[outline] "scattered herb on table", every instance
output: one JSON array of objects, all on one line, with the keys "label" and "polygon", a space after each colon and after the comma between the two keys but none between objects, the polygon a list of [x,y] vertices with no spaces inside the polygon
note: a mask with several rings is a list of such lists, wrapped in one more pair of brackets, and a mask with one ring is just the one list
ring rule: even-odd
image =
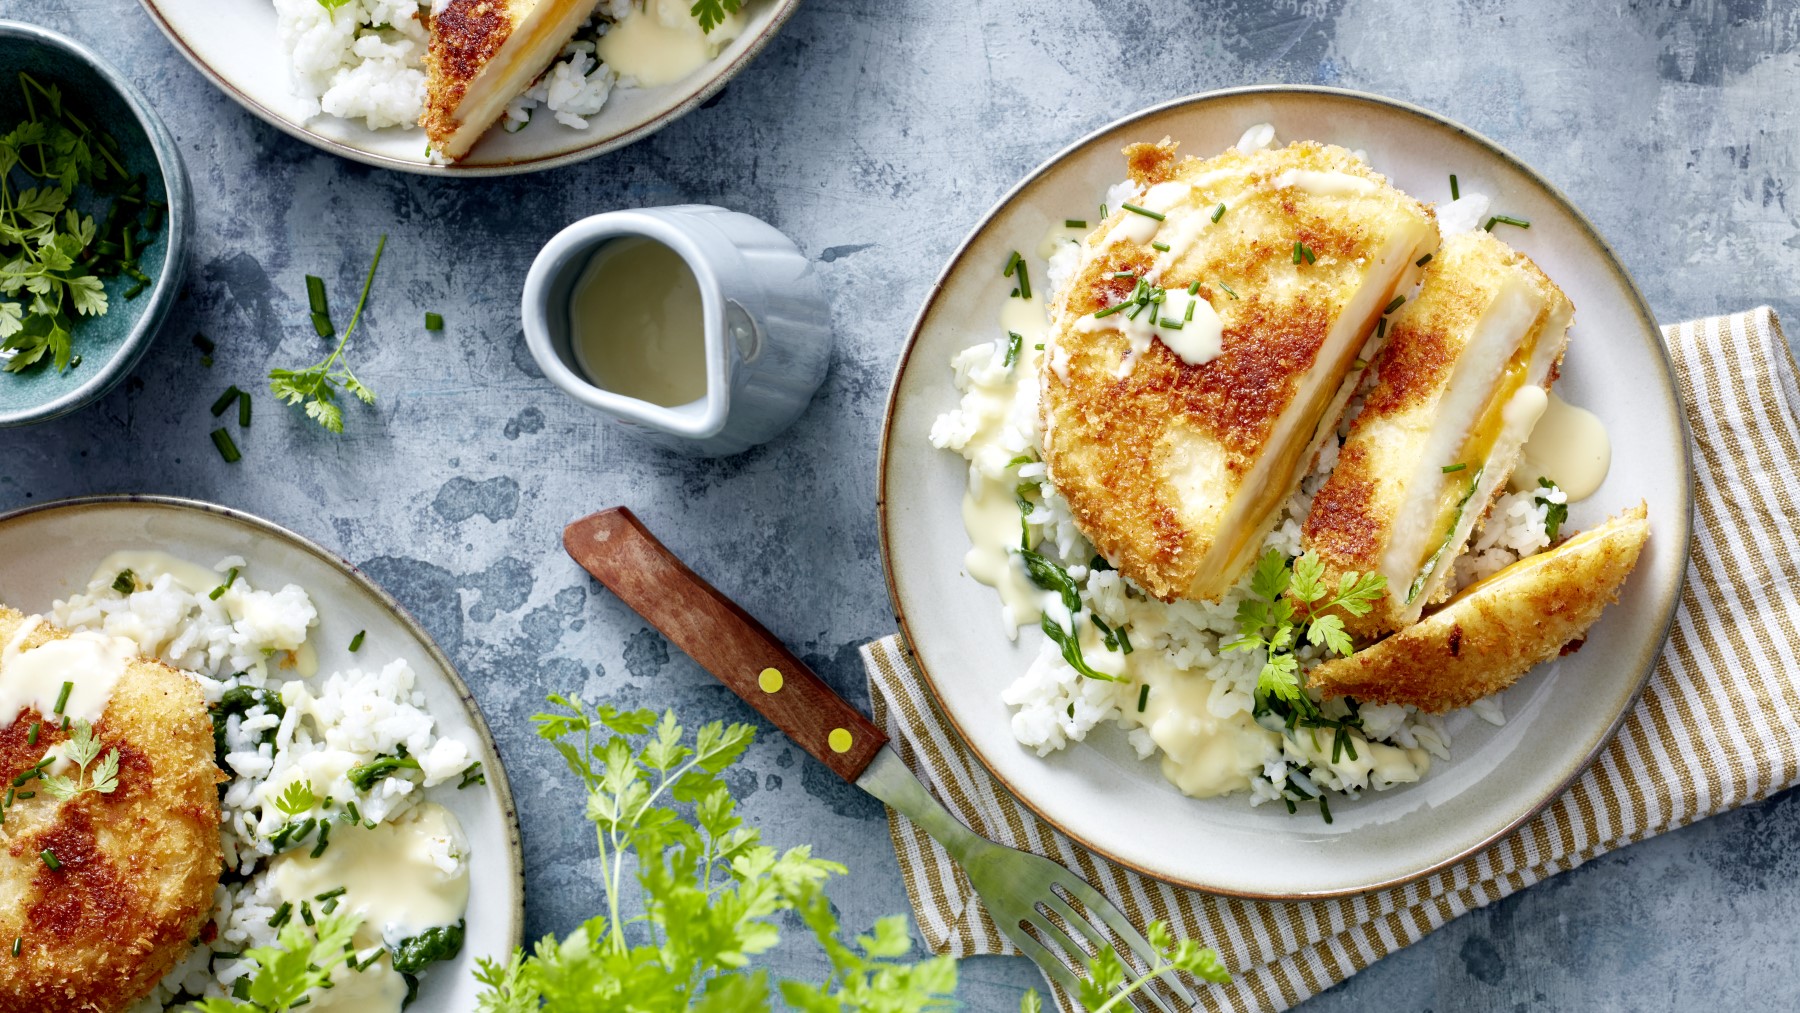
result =
[{"label": "scattered herb on table", "polygon": [[337,401],[338,385],[366,404],[374,404],[375,393],[356,377],[344,358],[345,351],[365,306],[387,237],[382,234],[350,323],[343,331],[334,350],[320,362],[302,370],[274,369],[269,374],[271,391],[289,405],[304,404],[306,414],[331,433],[343,432],[343,412]]},{"label": "scattered herb on table", "polygon": [[425,315],[425,330],[432,332],[438,332],[443,330],[444,324],[443,318],[440,314],[433,312],[427,312]]},{"label": "scattered herb on table", "polygon": [[125,275],[133,280],[122,296],[134,299],[151,280],[138,266],[137,255],[156,238],[166,205],[150,196],[144,176],[132,176],[118,158],[119,143],[109,134],[91,127],[64,104],[60,89],[21,72],[18,79],[26,115],[0,137],[0,351],[10,353],[3,370],[14,373],[50,364],[60,373],[80,362],[71,349],[78,319],[102,316],[110,308],[104,280]]}]

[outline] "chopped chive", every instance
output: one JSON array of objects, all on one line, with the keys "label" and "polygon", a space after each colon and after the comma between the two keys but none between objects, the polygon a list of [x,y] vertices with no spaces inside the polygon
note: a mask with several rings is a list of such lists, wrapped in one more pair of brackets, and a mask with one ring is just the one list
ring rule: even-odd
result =
[{"label": "chopped chive", "polygon": [[1003,366],[1010,367],[1016,364],[1023,347],[1023,340],[1022,335],[1015,331],[1007,331],[1008,337],[1006,348],[1003,357]]},{"label": "chopped chive", "polygon": [[238,577],[239,571],[238,567],[232,567],[227,573],[222,583],[209,592],[209,599],[216,601],[228,590]]},{"label": "chopped chive", "polygon": [[249,428],[251,424],[252,410],[252,400],[249,392],[241,392],[238,401],[238,420],[241,428]]},{"label": "chopped chive", "polygon": [[350,822],[355,823],[361,822],[362,817],[355,801],[352,800],[347,802],[345,808]]},{"label": "chopped chive", "polygon": [[1150,686],[1146,683],[1141,686],[1137,702],[1136,709],[1138,713],[1143,713],[1145,710],[1150,689]]},{"label": "chopped chive", "polygon": [[1528,229],[1531,223],[1527,220],[1508,215],[1495,215],[1490,217],[1484,226],[1485,230],[1491,232],[1496,224],[1504,224]]},{"label": "chopped chive", "polygon": [[1303,256],[1308,264],[1312,264],[1316,262],[1316,258],[1313,250],[1302,242],[1300,248]]},{"label": "chopped chive", "polygon": [[1099,207],[1099,215],[1102,220],[1109,217],[1108,205],[1102,203]]},{"label": "chopped chive", "polygon": [[1331,763],[1336,764],[1340,762],[1345,738],[1345,728],[1341,725],[1336,728],[1333,738],[1332,757]]},{"label": "chopped chive", "polygon": [[1377,334],[1378,339],[1386,336],[1387,318],[1384,316],[1378,319]]},{"label": "chopped chive", "polygon": [[1345,738],[1345,749],[1351,761],[1354,762],[1358,759],[1353,737],[1346,731]]},{"label": "chopped chive", "polygon": [[1432,253],[1428,253],[1415,262],[1416,266],[1422,267],[1432,260],[1434,255]]},{"label": "chopped chive", "polygon": [[1197,296],[1199,289],[1201,283],[1197,280],[1189,284],[1187,291],[1190,296]]},{"label": "chopped chive", "polygon": [[1322,789],[1318,799],[1320,810],[1325,822],[1329,824],[1334,822],[1333,818],[1331,814],[1325,792]]},{"label": "chopped chive", "polygon": [[220,416],[231,407],[232,403],[242,395],[242,391],[235,385],[230,385],[211,406],[211,414],[216,418]]},{"label": "chopped chive", "polygon": [[1020,293],[1019,288],[1016,286],[1011,289],[1009,296],[1011,298],[1020,298]]},{"label": "chopped chive", "polygon": [[1353,368],[1359,370],[1366,369],[1369,364],[1366,360],[1359,357],[1354,359],[1352,364]]},{"label": "chopped chive", "polygon": [[16,958],[20,956],[22,949],[22,935],[16,937],[11,949],[12,956]]},{"label": "chopped chive", "polygon": [[1440,473],[1449,474],[1459,472],[1465,470],[1467,466],[1466,463],[1455,463],[1457,464],[1443,466]]},{"label": "chopped chive", "polygon": [[1011,252],[1003,271],[1003,277],[1013,277],[1016,270],[1022,259],[1020,254],[1016,250]]},{"label": "chopped chive", "polygon": [[39,854],[40,859],[50,870],[55,871],[60,870],[61,864],[57,857],[51,849],[45,848]]},{"label": "chopped chive", "polygon": [[196,332],[192,339],[192,343],[205,354],[209,355],[216,350],[216,346],[214,342],[203,334]]},{"label": "chopped chive", "polygon": [[317,315],[328,315],[328,308],[325,284],[322,278],[308,274],[304,277],[308,295],[310,313]]},{"label": "chopped chive", "polygon": [[1094,318],[1104,318],[1125,309],[1134,303],[1129,300],[1105,308],[1094,313]]},{"label": "chopped chive", "polygon": [[1217,283],[1222,290],[1223,290],[1235,300],[1239,298],[1235,292],[1228,285],[1221,281]]},{"label": "chopped chive", "polygon": [[35,791],[17,791],[16,797],[21,800],[27,800],[35,797],[36,793]]},{"label": "chopped chive", "polygon": [[203,367],[210,369],[213,365],[213,356],[209,355],[203,355],[200,360]]},{"label": "chopped chive", "polygon": [[1219,222],[1227,210],[1227,206],[1223,203],[1219,203],[1211,214],[1211,221],[1215,223]]},{"label": "chopped chive", "polygon": [[70,718],[65,715],[62,719],[60,727],[62,731],[67,732],[70,730]]},{"label": "chopped chive", "polygon": [[1450,191],[1452,200],[1456,200],[1460,199],[1460,193],[1457,176],[1451,173],[1449,177]]},{"label": "chopped chive", "polygon": [[130,594],[136,590],[136,578],[132,570],[126,569],[120,571],[111,585],[112,589],[121,594]]},{"label": "chopped chive", "polygon": [[351,640],[349,646],[349,651],[353,653],[358,652],[363,644],[367,630],[357,632]]},{"label": "chopped chive", "polygon": [[135,282],[121,293],[124,298],[128,300],[134,299],[143,293],[146,287],[145,282]]},{"label": "chopped chive", "polygon": [[1405,295],[1396,295],[1392,301],[1390,301],[1382,311],[1384,315],[1393,313],[1397,309],[1405,303],[1406,299]]},{"label": "chopped chive", "polygon": [[335,329],[328,317],[324,314],[314,313],[311,317],[316,334],[322,338],[330,338],[335,336]]},{"label": "chopped chive", "polygon": [[39,738],[41,727],[41,721],[34,721],[28,729],[27,744],[33,746],[37,744]]},{"label": "chopped chive", "polygon": [[1158,242],[1152,242],[1151,244],[1152,248],[1160,252],[1169,252],[1171,248],[1169,244]]},{"label": "chopped chive", "polygon": [[1115,631],[1121,645],[1122,653],[1128,655],[1133,652],[1133,647],[1129,639],[1127,631],[1124,627],[1118,627]]},{"label": "chopped chive", "polygon": [[241,454],[228,432],[222,427],[211,432],[211,440],[226,463],[235,463],[241,459]]},{"label": "chopped chive", "polygon": [[1106,276],[1111,279],[1131,279],[1135,281],[1137,279],[1137,275],[1129,271],[1118,271]]},{"label": "chopped chive", "polygon": [[319,859],[327,849],[331,827],[330,822],[320,822],[319,827],[320,835],[317,843],[310,854],[310,858]]},{"label": "chopped chive", "polygon": [[1163,330],[1171,331],[1175,331],[1184,329],[1185,321],[1175,321],[1165,317],[1159,322],[1154,322],[1154,326],[1158,327]]},{"label": "chopped chive", "polygon": [[52,713],[59,716],[64,713],[73,689],[73,681],[64,681],[62,685]]},{"label": "chopped chive", "polygon": [[1126,210],[1152,219],[1158,221],[1162,221],[1166,220],[1166,215],[1129,203],[1123,203],[1122,208]]},{"label": "chopped chive", "polygon": [[1020,298],[1029,300],[1032,296],[1026,262],[1022,258],[1017,265],[1017,273],[1019,284]]},{"label": "chopped chive", "polygon": [[1292,250],[1292,255],[1291,259],[1293,264],[1297,265],[1301,263],[1303,258],[1302,253],[1303,245],[1300,241],[1296,240]]},{"label": "chopped chive", "polygon": [[293,908],[291,903],[283,901],[270,918],[268,923],[271,928],[281,928],[290,920]]},{"label": "chopped chive", "polygon": [[437,332],[442,330],[444,325],[443,317],[439,314],[434,312],[427,312],[425,315],[425,329],[428,331]]},{"label": "chopped chive", "polygon": [[1072,228],[1083,229],[1088,227],[1088,222],[1084,220],[1068,219],[1065,222],[1065,228]]},{"label": "chopped chive", "polygon": [[1197,299],[1190,299],[1189,303],[1187,304],[1183,320],[1184,323],[1192,321]]}]

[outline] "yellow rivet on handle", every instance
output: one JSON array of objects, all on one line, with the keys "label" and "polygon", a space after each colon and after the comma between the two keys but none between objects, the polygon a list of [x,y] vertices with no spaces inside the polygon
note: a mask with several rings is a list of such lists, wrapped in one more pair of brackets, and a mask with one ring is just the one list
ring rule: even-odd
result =
[{"label": "yellow rivet on handle", "polygon": [[759,686],[766,694],[773,694],[778,692],[783,688],[784,680],[781,671],[771,667],[762,670],[759,674],[758,680]]},{"label": "yellow rivet on handle", "polygon": [[848,752],[853,745],[853,736],[849,731],[843,728],[835,728],[829,733],[828,743],[833,752],[841,754]]}]

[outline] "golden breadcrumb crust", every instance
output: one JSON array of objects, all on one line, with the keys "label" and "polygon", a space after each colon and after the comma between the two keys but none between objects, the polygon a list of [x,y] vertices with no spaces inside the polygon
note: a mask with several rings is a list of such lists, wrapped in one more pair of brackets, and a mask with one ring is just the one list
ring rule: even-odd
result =
[{"label": "golden breadcrumb crust", "polygon": [[1329,697],[1350,696],[1361,702],[1406,704],[1434,714],[1462,707],[1509,686],[1533,666],[1552,659],[1583,638],[1633,570],[1649,534],[1646,507],[1642,504],[1551,549],[1525,558],[1458,593],[1445,606],[1422,621],[1348,657],[1329,661],[1312,670],[1307,683]]},{"label": "golden breadcrumb crust", "polygon": [[[33,798],[14,802],[0,835],[0,1013],[118,1013],[143,997],[192,945],[209,916],[222,865],[217,784],[224,779],[215,764],[211,721],[199,687],[193,680],[161,664],[140,659],[129,664],[94,731],[103,748],[119,750],[117,789],[109,794],[87,792],[61,804],[40,789]],[[6,785],[68,735],[33,709],[13,717],[0,732],[0,776]],[[0,643],[9,642],[25,617],[0,606]],[[68,634],[43,623],[23,641],[27,649]],[[52,870],[39,854],[49,848],[61,867]],[[28,743],[31,724],[43,721],[36,744]]]}]

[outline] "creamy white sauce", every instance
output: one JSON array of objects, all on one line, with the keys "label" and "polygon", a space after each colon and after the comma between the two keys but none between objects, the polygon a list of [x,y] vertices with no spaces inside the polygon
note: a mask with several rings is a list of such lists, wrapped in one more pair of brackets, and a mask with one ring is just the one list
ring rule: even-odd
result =
[{"label": "creamy white sauce", "polygon": [[[1102,245],[1108,246],[1121,242],[1148,244],[1156,238],[1163,221],[1151,216],[1123,209]],[[1192,192],[1191,184],[1180,181],[1166,181],[1150,187],[1139,200],[1131,202],[1137,206],[1159,214],[1165,214],[1188,198]]]},{"label": "creamy white sauce", "polygon": [[465,918],[469,895],[469,869],[466,844],[457,818],[441,805],[423,802],[407,812],[372,829],[341,823],[334,825],[328,848],[316,860],[305,847],[293,849],[271,860],[268,876],[280,898],[298,907],[302,901],[316,904],[316,896],[343,887],[337,911],[355,913],[364,919],[356,940],[359,949],[379,944],[394,945],[436,927],[451,925]]},{"label": "creamy white sauce", "polygon": [[732,13],[710,33],[704,33],[690,12],[687,0],[645,0],[646,7],[616,23],[596,42],[597,57],[622,77],[632,79],[641,87],[654,87],[678,81],[699,69],[715,56],[722,45],[742,33],[745,23],[742,13]]},{"label": "creamy white sauce", "polygon": [[1592,412],[1567,403],[1551,392],[1524,448],[1522,461],[1513,474],[1510,484],[1514,490],[1537,488],[1539,477],[1547,477],[1563,489],[1571,502],[1587,499],[1597,491],[1608,475],[1612,455],[1609,437],[1604,424]]},{"label": "creamy white sauce", "polygon": [[[1201,365],[1222,355],[1223,323],[1209,302],[1182,289],[1168,290],[1154,324],[1148,311],[1139,312],[1135,318],[1123,311],[1104,317],[1088,314],[1075,321],[1075,328],[1085,333],[1114,330],[1126,337],[1128,348],[1116,371],[1120,377],[1129,374],[1137,359],[1149,349],[1152,340],[1159,339],[1180,358],[1191,365]],[[1193,309],[1190,320],[1188,310],[1191,305]]]},{"label": "creamy white sauce", "polygon": [[0,651],[0,728],[9,727],[25,710],[32,709],[45,718],[53,717],[64,684],[73,684],[61,713],[72,721],[99,722],[116,685],[138,652],[132,641],[85,630],[26,649],[23,644],[45,622],[39,615],[26,618]]},{"label": "creamy white sauce", "polygon": [[303,1008],[311,1013],[394,1013],[402,1009],[407,991],[406,981],[402,975],[392,969],[389,956],[382,956],[377,962],[359,972],[340,965],[332,971],[332,987],[314,991],[311,1001]]},{"label": "creamy white sauce", "polygon": [[1239,710],[1223,718],[1216,716],[1209,704],[1218,689],[1214,680],[1200,673],[1180,670],[1143,651],[1131,655],[1132,673],[1150,687],[1142,714],[1136,715],[1163,754],[1161,764],[1162,775],[1185,794],[1204,799],[1248,788],[1252,777],[1280,751],[1281,735],[1257,726],[1247,711]]},{"label": "creamy white sauce", "polygon": [[122,571],[129,570],[133,573],[140,587],[149,587],[161,576],[167,574],[190,593],[207,593],[223,582],[223,574],[163,551],[147,550],[125,550],[111,553],[96,568],[91,582],[110,586]]},{"label": "creamy white sauce", "polygon": [[1279,189],[1295,188],[1317,196],[1331,197],[1354,196],[1373,192],[1377,185],[1366,178],[1338,171],[1326,171],[1303,169],[1288,169],[1277,175],[1272,184]]}]

